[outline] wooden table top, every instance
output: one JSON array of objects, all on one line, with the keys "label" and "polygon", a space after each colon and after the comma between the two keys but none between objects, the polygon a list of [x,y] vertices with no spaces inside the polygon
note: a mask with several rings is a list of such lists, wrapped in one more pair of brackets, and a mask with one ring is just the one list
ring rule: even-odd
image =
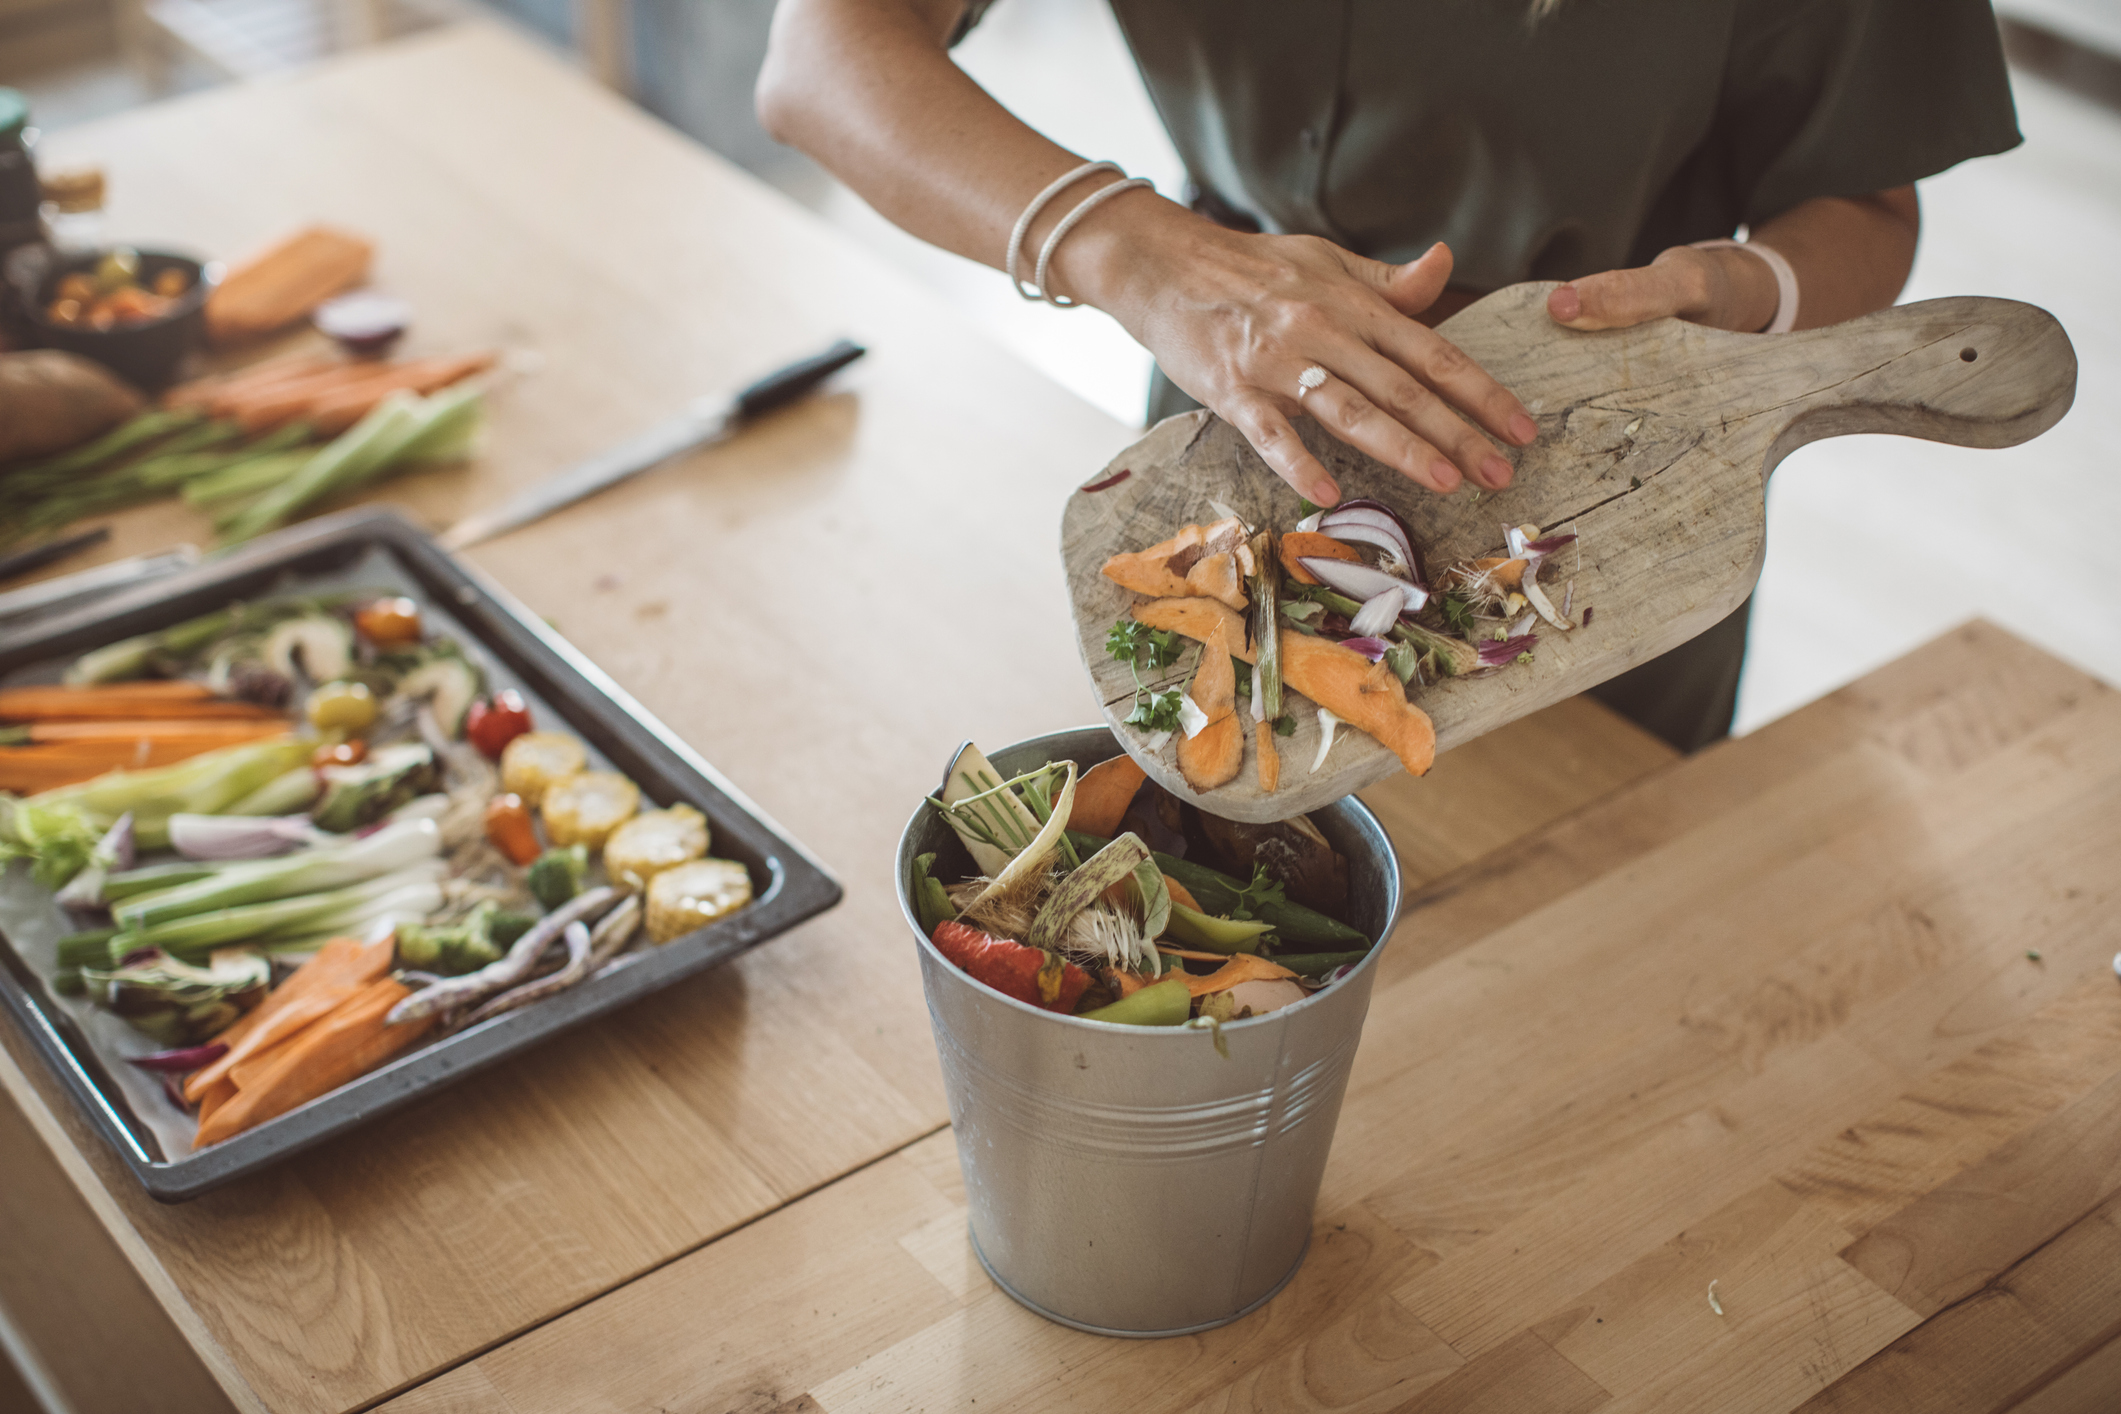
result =
[{"label": "wooden table top", "polygon": [[[1121,1343],[1046,1324],[999,1294],[972,1258],[933,1048],[887,864],[904,816],[962,734],[994,744],[1091,718],[1095,706],[1074,655],[1054,536],[1065,494],[1128,437],[778,198],[498,29],[470,26],[285,81],[221,91],[54,139],[112,165],[118,229],[228,252],[298,219],[335,219],[380,237],[382,280],[413,298],[432,347],[498,342],[538,352],[543,366],[495,398],[490,450],[472,467],[394,488],[413,513],[440,525],[652,420],[686,398],[847,332],[876,345],[842,392],[473,554],[840,872],[846,904],[748,956],[242,1185],[172,1209],[145,1200],[3,1027],[0,1081],[238,1408],[470,1411],[911,1409],[2088,1410],[2121,1385],[2121,992],[2110,972],[2121,838],[2121,698],[1993,629],[1971,626],[1755,735],[1683,762],[1589,702],[1565,702],[1372,792],[1418,892],[1382,966],[1303,1272],[1260,1314],[1198,1338]],[[202,528],[171,511],[125,517],[118,550],[166,543]]]}]

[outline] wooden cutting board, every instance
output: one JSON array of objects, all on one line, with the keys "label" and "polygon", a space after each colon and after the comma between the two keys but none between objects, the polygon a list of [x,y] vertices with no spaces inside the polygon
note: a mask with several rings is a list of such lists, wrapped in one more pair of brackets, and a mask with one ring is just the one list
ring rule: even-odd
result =
[{"label": "wooden cutting board", "polygon": [[[1972,447],[2014,446],[2052,427],[2072,404],[2077,360],[2061,325],[2041,308],[1993,298],[1951,298],[1897,307],[1834,327],[1781,335],[1740,335],[1668,319],[1627,330],[1581,333],[1557,327],[1545,312],[1547,282],[1500,290],[1446,321],[1439,330],[1518,395],[1540,426],[1538,441],[1511,456],[1517,477],[1505,492],[1434,495],[1299,418],[1298,428],[1348,497],[1377,497],[1406,517],[1432,569],[1465,557],[1503,554],[1505,527],[1526,523],[1580,538],[1557,556],[1548,591],[1558,607],[1573,580],[1574,632],[1542,627],[1533,659],[1494,673],[1418,686],[1413,695],[1434,721],[1439,752],[1604,681],[1693,637],[1733,611],[1751,592],[1765,555],[1764,481],[1790,451],[1825,436],[1887,432]],[[1161,542],[1185,524],[1213,521],[1218,500],[1255,525],[1289,529],[1301,516],[1299,500],[1231,427],[1203,411],[1160,422],[1066,503],[1061,545],[1082,652],[1109,723],[1130,753],[1166,788],[1226,818],[1255,822],[1285,818],[1350,794],[1402,768],[1374,739],[1348,728],[1315,772],[1318,725],[1314,705],[1294,696],[1295,736],[1281,739],[1281,789],[1262,794],[1249,739],[1245,766],[1231,784],[1197,796],[1178,773],[1175,740],[1151,753],[1146,735],[1124,724],[1135,694],[1128,666],[1106,654],[1107,631],[1141,599],[1098,573],[1107,556]],[[1187,680],[1199,655],[1189,651],[1172,670],[1143,678],[1161,689]]]}]

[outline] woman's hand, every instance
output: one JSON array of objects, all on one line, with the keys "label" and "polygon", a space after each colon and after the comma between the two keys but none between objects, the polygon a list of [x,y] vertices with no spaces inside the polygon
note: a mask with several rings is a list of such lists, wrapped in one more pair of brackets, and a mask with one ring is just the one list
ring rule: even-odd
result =
[{"label": "woman's hand", "polygon": [[[1537,428],[1519,401],[1456,347],[1415,318],[1440,295],[1451,271],[1451,253],[1440,244],[1414,262],[1396,267],[1355,255],[1319,238],[1234,233],[1145,193],[1119,197],[1060,246],[1055,269],[1057,291],[1104,308],[1153,354],[1170,380],[1241,431],[1273,470],[1314,504],[1333,505],[1341,493],[1324,466],[1303,445],[1290,420],[1304,412],[1346,442],[1437,493],[1450,493],[1465,479],[1494,490],[1510,483],[1511,466],[1476,426],[1516,447],[1532,442]],[[1299,375],[1314,364],[1327,370],[1326,382],[1299,397]]]},{"label": "woman's hand", "polygon": [[[1804,202],[1760,226],[1752,237],[1790,261],[1801,290],[1794,328],[1802,329],[1828,326],[1893,304],[1910,272],[1920,228],[1919,204],[1913,185],[1855,198],[1820,198]],[[1590,275],[1555,289],[1547,300],[1551,317],[1569,328],[1590,330],[1626,327],[1668,316],[1727,330],[1753,332],[1765,328],[1776,316],[1779,295],[1773,275],[1764,260],[1741,249],[1677,247],[1662,252],[1649,266]]]}]

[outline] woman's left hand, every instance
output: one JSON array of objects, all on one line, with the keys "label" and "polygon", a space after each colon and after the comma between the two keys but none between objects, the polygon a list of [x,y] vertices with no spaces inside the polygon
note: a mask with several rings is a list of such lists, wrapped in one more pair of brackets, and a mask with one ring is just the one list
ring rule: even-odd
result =
[{"label": "woman's left hand", "polygon": [[1683,246],[1664,250],[1649,266],[1599,273],[1564,284],[1549,294],[1548,311],[1557,322],[1576,330],[1598,330],[1628,327],[1663,317],[1673,317],[1726,330],[1753,332],[1763,329],[1775,318],[1779,295],[1774,275],[1763,260],[1740,249],[1705,249]]}]

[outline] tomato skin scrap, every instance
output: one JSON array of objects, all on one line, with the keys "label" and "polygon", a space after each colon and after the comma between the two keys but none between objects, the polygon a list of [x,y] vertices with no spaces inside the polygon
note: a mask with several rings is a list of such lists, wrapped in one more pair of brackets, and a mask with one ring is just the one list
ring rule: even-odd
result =
[{"label": "tomato skin scrap", "polygon": [[1058,995],[1049,1002],[1041,997],[1038,974],[1048,959],[1044,952],[1010,940],[998,939],[975,927],[952,919],[938,923],[931,940],[946,958],[969,975],[1009,997],[1053,1012],[1071,1013],[1092,979],[1074,963],[1063,963]]}]

